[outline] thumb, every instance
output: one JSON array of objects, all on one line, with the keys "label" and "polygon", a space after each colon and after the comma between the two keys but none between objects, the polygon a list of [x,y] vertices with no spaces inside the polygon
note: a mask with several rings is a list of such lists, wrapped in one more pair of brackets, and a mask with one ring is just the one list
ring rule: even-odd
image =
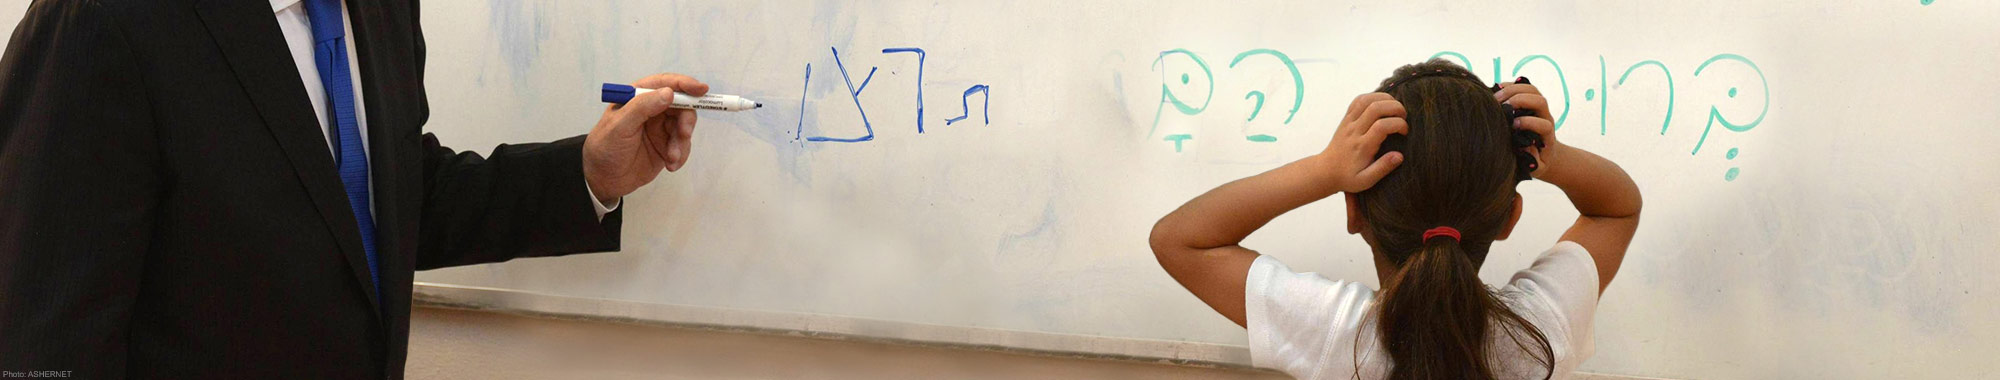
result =
[{"label": "thumb", "polygon": [[1364,190],[1373,186],[1402,163],[1404,159],[1402,152],[1388,152],[1368,166],[1361,169],[1353,178],[1354,184],[1359,186],[1348,190],[1355,191]]}]

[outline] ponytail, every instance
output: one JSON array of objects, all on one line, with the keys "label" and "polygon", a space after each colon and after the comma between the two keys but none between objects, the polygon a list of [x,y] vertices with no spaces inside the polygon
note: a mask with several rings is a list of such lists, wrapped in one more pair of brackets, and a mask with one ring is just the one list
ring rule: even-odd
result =
[{"label": "ponytail", "polygon": [[1376,90],[1389,93],[1405,106],[1408,133],[1390,136],[1379,149],[1401,152],[1406,160],[1371,187],[1354,195],[1355,205],[1366,224],[1373,248],[1398,269],[1382,278],[1383,286],[1367,318],[1376,318],[1377,339],[1392,362],[1389,379],[1486,379],[1528,376],[1514,371],[1521,356],[1534,357],[1553,373],[1555,356],[1546,335],[1510,308],[1479,279],[1478,272],[1497,236],[1512,222],[1519,164],[1508,114],[1477,75],[1447,60],[1434,59],[1400,68]]},{"label": "ponytail", "polygon": [[1397,272],[1385,284],[1377,305],[1379,334],[1384,349],[1394,363],[1388,379],[1495,379],[1496,375],[1489,359],[1489,330],[1497,324],[1524,350],[1530,349],[1514,332],[1525,332],[1540,348],[1541,362],[1553,372],[1553,353],[1547,338],[1490,292],[1478,277],[1478,267],[1471,262],[1455,232],[1448,234],[1427,234],[1420,248],[1408,257]]}]

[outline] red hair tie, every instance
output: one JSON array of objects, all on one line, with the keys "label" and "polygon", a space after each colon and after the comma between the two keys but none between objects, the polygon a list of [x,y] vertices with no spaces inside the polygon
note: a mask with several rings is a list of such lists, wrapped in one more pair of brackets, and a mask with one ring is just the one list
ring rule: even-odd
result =
[{"label": "red hair tie", "polygon": [[1451,227],[1445,226],[1440,226],[1426,231],[1423,235],[1423,241],[1427,241],[1434,237],[1443,236],[1447,236],[1456,241],[1461,240],[1461,235],[1459,231]]}]

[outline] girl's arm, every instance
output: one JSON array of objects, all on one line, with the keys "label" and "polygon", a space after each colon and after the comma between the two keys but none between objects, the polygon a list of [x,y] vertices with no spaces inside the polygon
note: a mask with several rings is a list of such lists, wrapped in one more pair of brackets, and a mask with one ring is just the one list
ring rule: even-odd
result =
[{"label": "girl's arm", "polygon": [[1258,256],[1257,252],[1237,245],[1246,237],[1278,216],[1304,205],[1344,191],[1360,191],[1372,186],[1403,161],[1400,153],[1392,152],[1377,159],[1373,156],[1385,137],[1407,131],[1403,107],[1386,93],[1372,93],[1356,98],[1326,151],[1260,174],[1228,183],[1195,198],[1161,219],[1154,227],[1149,240],[1158,262],[1173,278],[1212,308],[1239,325],[1245,325],[1245,281],[1250,266]]},{"label": "girl's arm", "polygon": [[1503,89],[1495,96],[1517,107],[1536,110],[1538,117],[1517,118],[1517,127],[1542,134],[1547,146],[1537,153],[1542,165],[1533,175],[1562,189],[1581,214],[1573,226],[1562,235],[1561,240],[1575,242],[1587,250],[1596,264],[1600,282],[1600,295],[1616,274],[1639,223],[1642,200],[1637,184],[1616,164],[1593,153],[1558,143],[1553,137],[1553,127],[1545,100],[1532,85],[1522,84],[1503,85]]}]

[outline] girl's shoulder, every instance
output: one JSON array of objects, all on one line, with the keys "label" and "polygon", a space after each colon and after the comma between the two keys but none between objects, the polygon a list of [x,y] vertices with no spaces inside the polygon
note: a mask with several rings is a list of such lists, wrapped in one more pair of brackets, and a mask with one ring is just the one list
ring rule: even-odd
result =
[{"label": "girl's shoulder", "polygon": [[1594,352],[1592,333],[1594,316],[1599,296],[1599,285],[1595,265],[1586,249],[1573,242],[1564,241],[1543,252],[1530,267],[1518,271],[1500,293],[1515,311],[1531,323],[1548,338],[1556,357],[1559,373],[1566,367],[1571,369]]},{"label": "girl's shoulder", "polygon": [[1548,298],[1561,304],[1582,304],[1595,305],[1599,295],[1598,273],[1594,262],[1586,249],[1574,242],[1562,241],[1545,251],[1527,268],[1516,272],[1503,290],[1517,290]]},{"label": "girl's shoulder", "polygon": [[[1351,342],[1373,340],[1366,323],[1367,312],[1376,295],[1376,290],[1361,282],[1330,279],[1313,272],[1297,273],[1277,259],[1267,255],[1258,258],[1252,265],[1245,286],[1245,318],[1253,366],[1278,369],[1302,378],[1316,378],[1317,371],[1328,368],[1353,368]],[[1360,340],[1356,334],[1367,335]]]}]

